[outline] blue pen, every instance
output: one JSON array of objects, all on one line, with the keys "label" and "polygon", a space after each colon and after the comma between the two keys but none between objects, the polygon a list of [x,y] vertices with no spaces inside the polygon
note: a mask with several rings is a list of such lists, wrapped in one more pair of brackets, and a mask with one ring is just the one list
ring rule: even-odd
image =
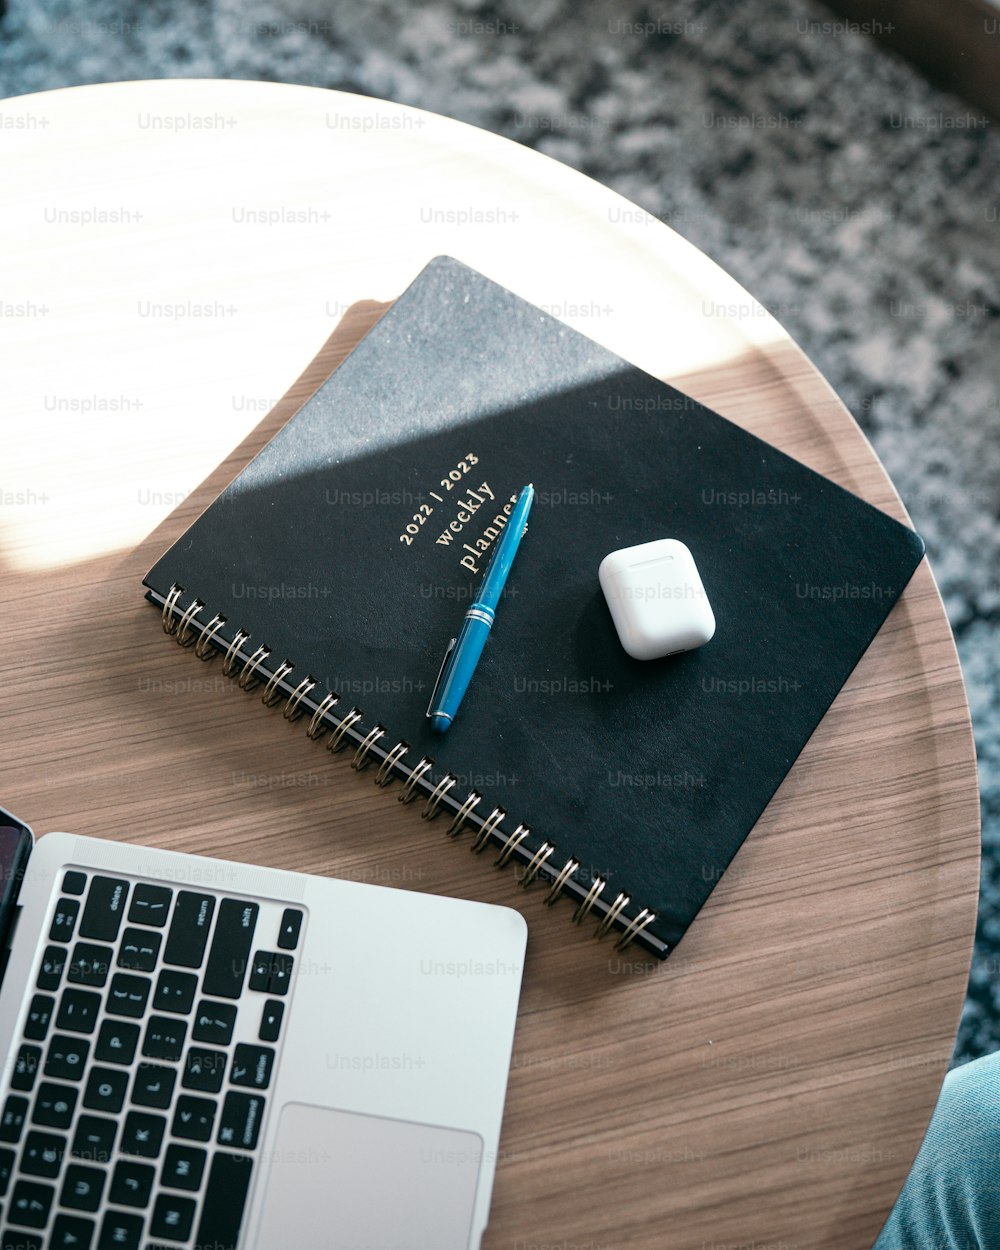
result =
[{"label": "blue pen", "polygon": [[466,613],[457,639],[451,639],[442,662],[426,714],[436,732],[446,732],[451,725],[478,663],[494,619],[494,614],[526,526],[527,517],[534,499],[533,485],[529,484],[522,489],[487,567],[478,595]]}]

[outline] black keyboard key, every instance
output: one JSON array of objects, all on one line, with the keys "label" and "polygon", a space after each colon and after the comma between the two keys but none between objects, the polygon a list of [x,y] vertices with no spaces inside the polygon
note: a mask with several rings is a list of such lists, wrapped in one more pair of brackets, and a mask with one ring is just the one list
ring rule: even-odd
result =
[{"label": "black keyboard key", "polygon": [[55,999],[47,995],[41,994],[35,994],[31,1001],[23,1031],[25,1038],[32,1040],[44,1040],[50,1024],[55,1003]]},{"label": "black keyboard key", "polygon": [[0,1116],[0,1141],[15,1143],[19,1141],[27,1116],[29,1104],[27,1099],[18,1095],[9,1095],[5,1102],[3,1112]]},{"label": "black keyboard key", "polygon": [[284,1012],[284,1004],[279,1000],[269,1000],[264,1004],[259,1031],[259,1040],[269,1042],[276,1042],[279,1036]]},{"label": "black keyboard key", "polygon": [[300,910],[288,908],[283,913],[277,944],[283,950],[293,950],[297,947],[303,918],[303,914]]},{"label": "black keyboard key", "polygon": [[142,1052],[145,1057],[176,1062],[180,1059],[186,1037],[187,1023],[182,1020],[152,1015],[147,1023]]},{"label": "black keyboard key", "polygon": [[71,983],[100,988],[106,984],[114,956],[114,950],[109,946],[80,941],[74,945],[69,964],[67,978]]},{"label": "black keyboard key", "polygon": [[168,1147],[160,1177],[160,1183],[164,1187],[189,1191],[197,1191],[200,1187],[207,1157],[206,1151],[197,1147],[172,1142]]},{"label": "black keyboard key", "polygon": [[49,940],[57,942],[68,942],[72,937],[80,907],[79,900],[74,898],[61,897],[57,903],[49,933]]},{"label": "black keyboard key", "polygon": [[84,873],[74,870],[69,870],[64,874],[62,889],[67,894],[79,896],[83,894],[86,887],[86,883],[87,879]]},{"label": "black keyboard key", "polygon": [[241,995],[259,909],[258,904],[225,899],[220,903],[218,917],[204,976],[202,988],[206,995],[234,1000]]},{"label": "black keyboard key", "polygon": [[193,1047],[188,1052],[183,1066],[182,1087],[208,1093],[216,1093],[220,1091],[224,1080],[228,1057],[226,1052]]},{"label": "black keyboard key", "polygon": [[124,1065],[130,1065],[135,1055],[139,1034],[139,1026],[124,1020],[106,1019],[102,1024],[99,1032],[95,1049],[95,1059],[103,1063],[109,1062]]},{"label": "black keyboard key", "polygon": [[272,995],[285,995],[290,985],[294,964],[293,956],[287,954],[277,953],[272,960],[271,975],[267,992]]},{"label": "black keyboard key", "polygon": [[167,1194],[161,1194],[157,1197],[153,1212],[150,1229],[151,1235],[178,1241],[186,1241],[190,1235],[195,1213],[195,1202],[188,1198]]},{"label": "black keyboard key", "polygon": [[54,1221],[50,1246],[50,1250],[91,1250],[95,1226],[94,1221],[84,1217],[60,1213]]},{"label": "black keyboard key", "polygon": [[109,1209],[105,1214],[102,1222],[96,1250],[139,1250],[144,1221],[141,1215]]},{"label": "black keyboard key", "polygon": [[212,896],[182,890],[178,893],[174,906],[163,957],[165,963],[188,968],[199,968],[203,960],[215,907],[215,900]]},{"label": "black keyboard key", "polygon": [[0,1235],[0,1250],[44,1250],[41,1238],[29,1233],[18,1230],[10,1230]]},{"label": "black keyboard key", "polygon": [[120,1111],[124,1103],[128,1080],[128,1072],[95,1066],[90,1071],[82,1103],[88,1109],[114,1114]]},{"label": "black keyboard key", "polygon": [[33,1045],[21,1044],[15,1060],[10,1084],[12,1089],[21,1091],[30,1091],[34,1085],[42,1054],[41,1048]]},{"label": "black keyboard key", "polygon": [[79,928],[79,936],[105,942],[114,942],[117,938],[124,913],[128,892],[128,883],[122,880],[96,875],[91,882]]},{"label": "black keyboard key", "polygon": [[166,1118],[145,1112],[130,1111],[126,1117],[120,1147],[122,1153],[136,1155],[147,1158],[155,1158],[159,1155],[166,1126]]},{"label": "black keyboard key", "polygon": [[155,1170],[152,1165],[126,1160],[121,1160],[116,1164],[109,1192],[109,1201],[120,1205],[144,1208],[148,1205],[155,1177]]},{"label": "black keyboard key", "polygon": [[55,1191],[52,1186],[34,1181],[18,1180],[14,1186],[9,1209],[9,1221],[15,1224],[37,1229],[44,1228],[47,1224]]},{"label": "black keyboard key", "polygon": [[172,892],[169,888],[146,884],[137,884],[134,889],[128,919],[130,923],[139,923],[160,928],[165,925],[169,915],[172,898]]},{"label": "black keyboard key", "polygon": [[266,1089],[269,1084],[275,1053],[271,1048],[239,1043],[235,1048],[230,1073],[230,1083],[237,1086],[245,1086],[258,1089]]},{"label": "black keyboard key", "polygon": [[132,1094],[132,1104],[166,1110],[170,1104],[176,1079],[176,1073],[174,1069],[159,1065],[141,1063],[137,1069],[133,1083]]},{"label": "black keyboard key", "polygon": [[192,1031],[192,1040],[227,1046],[231,1041],[237,1014],[237,1007],[232,1003],[215,1002],[204,999],[199,1001]]},{"label": "black keyboard key", "polygon": [[86,1039],[54,1034],[49,1044],[44,1065],[44,1075],[62,1080],[78,1081],[82,1078],[89,1055],[90,1045]]},{"label": "black keyboard key", "polygon": [[55,990],[59,986],[67,960],[67,951],[65,947],[51,945],[46,947],[42,957],[41,965],[36,982],[37,988],[41,990]]},{"label": "black keyboard key", "polygon": [[32,1123],[47,1127],[64,1130],[70,1128],[78,1097],[77,1088],[43,1081],[38,1087],[32,1114]]},{"label": "black keyboard key", "polygon": [[125,973],[116,973],[112,978],[107,999],[107,1011],[111,1014],[135,1018],[144,1015],[151,985],[147,978]]},{"label": "black keyboard key", "polygon": [[92,1033],[100,1011],[101,997],[92,991],[66,988],[62,995],[56,1020],[57,1028],[74,1032],[85,1033]]},{"label": "black keyboard key", "polygon": [[215,1250],[236,1250],[241,1228],[252,1171],[252,1160],[248,1157],[229,1154],[219,1151],[213,1157],[203,1200],[195,1243],[198,1246],[211,1246]]},{"label": "black keyboard key", "polygon": [[116,1121],[102,1117],[82,1114],[78,1120],[70,1152],[74,1157],[99,1164],[106,1164],[111,1158],[118,1127]]},{"label": "black keyboard key", "polygon": [[256,951],[253,957],[249,983],[249,989],[260,992],[266,993],[270,981],[272,956],[270,952],[262,951]]},{"label": "black keyboard key", "polygon": [[32,1130],[27,1134],[21,1157],[20,1170],[27,1175],[51,1179],[59,1175],[66,1152],[66,1138],[60,1135],[40,1132]]},{"label": "black keyboard key", "polygon": [[150,972],[154,970],[162,939],[161,933],[129,927],[125,929],[120,942],[117,963],[120,968],[137,972]]},{"label": "black keyboard key", "polygon": [[153,1006],[156,1011],[165,1011],[185,1015],[191,1013],[197,988],[197,977],[193,974],[164,968],[159,975],[153,1000]]},{"label": "black keyboard key", "polygon": [[98,1168],[76,1164],[71,1164],[66,1171],[60,1195],[60,1204],[64,1207],[92,1213],[98,1209],[104,1186],[106,1173]]},{"label": "black keyboard key", "polygon": [[217,1107],[213,1100],[183,1095],[178,1098],[171,1127],[172,1136],[185,1140],[205,1142],[211,1138]]},{"label": "black keyboard key", "polygon": [[14,1167],[16,1157],[14,1151],[6,1148],[0,1148],[0,1199],[6,1194]]},{"label": "black keyboard key", "polygon": [[222,1113],[220,1117],[217,1140],[219,1144],[244,1149],[254,1149],[257,1143],[264,1106],[264,1099],[260,1096],[238,1092],[228,1092],[225,1097]]}]

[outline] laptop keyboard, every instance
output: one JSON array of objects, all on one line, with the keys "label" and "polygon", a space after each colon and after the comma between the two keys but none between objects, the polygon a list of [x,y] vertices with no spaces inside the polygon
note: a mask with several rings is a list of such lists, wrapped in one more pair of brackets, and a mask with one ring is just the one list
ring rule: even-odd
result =
[{"label": "laptop keyboard", "polygon": [[0,1250],[179,1250],[188,1247],[235,1250],[254,1167],[303,921],[301,909],[71,869],[65,870],[16,1051],[0,1119]]}]

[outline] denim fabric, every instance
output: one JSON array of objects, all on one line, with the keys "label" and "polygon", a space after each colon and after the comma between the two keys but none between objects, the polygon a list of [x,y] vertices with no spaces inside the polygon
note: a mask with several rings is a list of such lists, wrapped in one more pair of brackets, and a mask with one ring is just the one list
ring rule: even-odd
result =
[{"label": "denim fabric", "polygon": [[873,1250],[1000,1250],[1000,1054],[993,1054],[952,1070],[946,1078],[925,1139],[904,1188]]}]

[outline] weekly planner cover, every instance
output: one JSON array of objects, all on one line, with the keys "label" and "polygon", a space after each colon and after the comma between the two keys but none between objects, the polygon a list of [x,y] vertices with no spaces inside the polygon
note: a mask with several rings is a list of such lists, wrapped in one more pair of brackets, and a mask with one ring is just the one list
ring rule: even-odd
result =
[{"label": "weekly planner cover", "polygon": [[[226,671],[334,746],[349,748],[382,784],[392,780],[456,836],[534,879],[542,897],[570,899],[574,916],[665,957],[683,935],[905,587],[924,551],[918,535],[857,497],[455,260],[434,259],[312,397],[150,571],[144,582],[168,629],[203,658],[219,652]],[[718,623],[714,639],[698,650],[651,661],[632,660],[621,647],[598,581],[599,562],[611,551],[668,536],[686,543],[696,561]],[[433,734],[425,713],[444,650],[458,629],[521,486],[534,483],[535,504],[479,667],[449,733]]]}]

